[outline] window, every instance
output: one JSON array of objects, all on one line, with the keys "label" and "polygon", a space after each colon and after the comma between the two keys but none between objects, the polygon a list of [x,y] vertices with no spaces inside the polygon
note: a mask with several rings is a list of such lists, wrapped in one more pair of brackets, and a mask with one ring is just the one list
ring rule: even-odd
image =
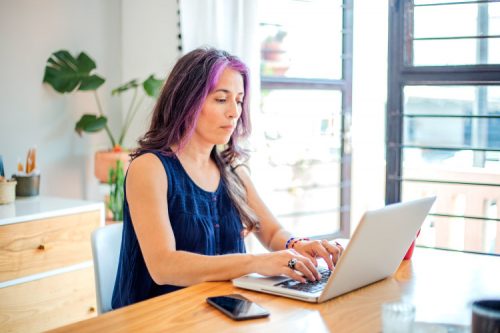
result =
[{"label": "window", "polygon": [[252,139],[256,151],[252,153],[252,174],[263,198],[283,226],[295,235],[322,238],[330,238],[349,235],[350,174],[350,152],[348,134],[350,126],[351,92],[352,7],[350,1],[314,0],[279,0],[275,1],[260,1],[259,6],[261,54],[261,101],[260,112],[254,118],[254,133]]},{"label": "window", "polygon": [[433,247],[496,254],[500,254],[500,5],[499,1],[400,0],[391,2],[390,9],[389,58],[389,79],[387,121],[387,161],[386,202],[389,203],[436,194],[437,200],[429,217],[424,223],[417,244]]}]

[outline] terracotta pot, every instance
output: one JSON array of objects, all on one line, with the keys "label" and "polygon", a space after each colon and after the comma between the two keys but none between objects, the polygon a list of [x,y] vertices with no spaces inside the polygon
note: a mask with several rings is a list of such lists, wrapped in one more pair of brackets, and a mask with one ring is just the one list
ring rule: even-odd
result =
[{"label": "terracotta pot", "polygon": [[281,43],[276,41],[271,41],[269,42],[265,42],[262,46],[261,52],[263,60],[274,61],[281,61],[283,60],[286,53],[286,50],[284,50]]},{"label": "terracotta pot", "polygon": [[116,168],[116,160],[122,160],[125,173],[130,163],[130,157],[128,152],[99,151],[95,153],[94,168],[94,172],[96,177],[99,181],[103,183],[107,183],[108,181],[109,172],[110,168]]}]

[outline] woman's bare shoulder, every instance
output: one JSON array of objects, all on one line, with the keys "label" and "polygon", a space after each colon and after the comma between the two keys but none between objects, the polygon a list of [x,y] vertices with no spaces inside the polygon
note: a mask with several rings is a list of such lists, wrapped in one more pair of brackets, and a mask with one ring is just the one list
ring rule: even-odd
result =
[{"label": "woman's bare shoulder", "polygon": [[154,178],[160,174],[165,173],[161,160],[153,153],[145,153],[133,159],[128,169],[128,178],[142,178],[140,179],[149,178]]}]

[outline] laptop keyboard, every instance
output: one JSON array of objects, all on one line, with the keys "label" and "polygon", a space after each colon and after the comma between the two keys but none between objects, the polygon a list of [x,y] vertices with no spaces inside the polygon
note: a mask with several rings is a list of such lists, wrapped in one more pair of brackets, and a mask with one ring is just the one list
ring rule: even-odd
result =
[{"label": "laptop keyboard", "polygon": [[318,270],[322,277],[320,280],[314,281],[309,281],[308,279],[306,283],[301,283],[292,279],[288,280],[275,284],[275,286],[306,292],[313,293],[319,292],[319,291],[323,290],[331,274],[331,271],[324,267],[320,267]]}]

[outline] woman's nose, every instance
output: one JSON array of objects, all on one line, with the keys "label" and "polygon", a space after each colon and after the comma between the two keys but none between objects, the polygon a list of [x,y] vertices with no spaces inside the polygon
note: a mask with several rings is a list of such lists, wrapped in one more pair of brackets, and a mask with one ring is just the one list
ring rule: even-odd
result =
[{"label": "woman's nose", "polygon": [[235,102],[234,103],[230,103],[230,104],[226,113],[226,116],[229,118],[237,118],[239,115],[239,103]]}]

